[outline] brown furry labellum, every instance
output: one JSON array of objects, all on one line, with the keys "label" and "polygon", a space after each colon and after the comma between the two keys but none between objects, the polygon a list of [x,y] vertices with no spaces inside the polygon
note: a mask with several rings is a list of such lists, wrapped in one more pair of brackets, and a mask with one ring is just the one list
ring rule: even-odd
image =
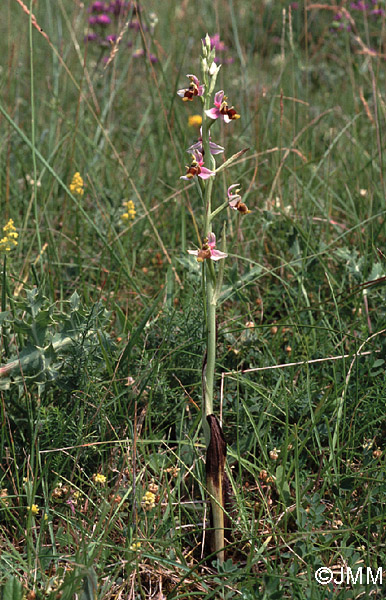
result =
[{"label": "brown furry labellum", "polygon": [[238,119],[241,117],[240,116],[233,107],[228,107],[227,101],[223,101],[220,108],[220,113],[223,115],[227,115],[229,119],[234,120]]},{"label": "brown furry labellum", "polygon": [[211,257],[211,253],[209,248],[207,248],[203,247],[202,249],[198,251],[197,259],[200,263],[201,262],[206,259],[208,259]]},{"label": "brown furry labellum", "polygon": [[187,177],[190,179],[200,174],[201,173],[201,169],[197,162],[193,162],[190,166],[191,167],[187,167],[187,171],[186,176]]},{"label": "brown furry labellum", "polygon": [[251,212],[245,204],[239,200],[236,203],[234,199],[232,205],[231,203],[232,208],[233,208],[239,212],[244,215],[247,214],[249,214]]},{"label": "brown furry labellum", "polygon": [[194,97],[198,95],[198,88],[196,84],[192,81],[192,82],[186,90],[182,99],[184,102],[188,101],[192,101]]},{"label": "brown furry labellum", "polygon": [[242,214],[248,214],[250,212],[246,205],[244,203],[240,202],[237,207],[237,210]]}]

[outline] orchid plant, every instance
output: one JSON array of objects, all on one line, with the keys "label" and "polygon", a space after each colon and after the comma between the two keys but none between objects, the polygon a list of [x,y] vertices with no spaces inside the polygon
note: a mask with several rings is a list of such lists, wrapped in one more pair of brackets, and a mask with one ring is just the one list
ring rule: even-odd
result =
[{"label": "orchid plant", "polygon": [[[203,201],[202,237],[201,248],[187,251],[196,258],[202,264],[202,286],[206,335],[206,351],[203,362],[202,379],[202,424],[207,449],[206,466],[207,487],[210,495],[213,531],[211,551],[216,552],[219,562],[224,562],[224,529],[227,518],[226,510],[228,482],[225,472],[226,446],[220,423],[214,414],[214,398],[216,351],[216,310],[221,290],[224,270],[224,260],[227,256],[225,221],[222,230],[221,249],[216,248],[216,236],[213,230],[215,218],[229,207],[244,215],[250,212],[242,200],[238,183],[228,186],[227,198],[216,207],[213,192],[218,174],[232,164],[245,150],[243,150],[217,166],[215,156],[224,152],[224,148],[213,142],[210,136],[210,128],[219,120],[228,125],[241,117],[228,102],[223,90],[215,92],[216,81],[221,65],[215,62],[215,50],[208,35],[202,43],[201,69],[202,81],[192,74],[186,75],[190,81],[189,87],[176,91],[184,102],[202,102],[202,125],[199,140],[187,150],[191,155],[191,162],[181,180],[196,181],[198,192]],[[220,262],[217,268],[213,262]]]}]

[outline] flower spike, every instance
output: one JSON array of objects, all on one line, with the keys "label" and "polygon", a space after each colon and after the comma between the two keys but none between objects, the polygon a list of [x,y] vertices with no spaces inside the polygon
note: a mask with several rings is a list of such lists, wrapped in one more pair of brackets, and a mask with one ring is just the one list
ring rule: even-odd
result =
[{"label": "flower spike", "polygon": [[216,243],[216,237],[214,233],[209,233],[207,238],[205,239],[201,250],[188,250],[189,254],[197,256],[197,261],[202,262],[206,259],[208,259],[216,261],[228,257],[227,253],[220,251],[215,249]]},{"label": "flower spike", "polygon": [[206,115],[213,119],[222,118],[225,123],[229,123],[233,120],[239,119],[240,116],[233,107],[228,107],[227,98],[224,94],[223,89],[215,94],[214,101],[214,107],[210,109],[205,111]]},{"label": "flower spike", "polygon": [[184,101],[192,101],[195,96],[202,96],[204,92],[205,86],[201,85],[198,79],[195,75],[189,74],[187,76],[191,81],[191,82],[188,88],[178,90],[177,93],[182,99]]},{"label": "flower spike", "polygon": [[205,180],[210,177],[215,175],[215,173],[203,166],[204,162],[202,154],[198,149],[193,151],[192,157],[193,159],[191,165],[186,167],[187,171],[186,175],[180,177],[180,179],[188,180],[188,181],[192,179],[196,175]]}]

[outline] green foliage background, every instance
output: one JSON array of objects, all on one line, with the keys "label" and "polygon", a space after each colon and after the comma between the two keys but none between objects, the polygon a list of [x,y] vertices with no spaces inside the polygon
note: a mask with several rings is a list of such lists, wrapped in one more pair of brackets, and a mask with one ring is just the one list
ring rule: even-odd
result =
[{"label": "green foliage background", "polygon": [[[2,226],[12,217],[19,233],[18,244],[2,267],[1,366],[27,358],[26,369],[15,369],[1,377],[0,576],[2,598],[144,598],[155,592],[167,598],[343,598],[382,597],[382,585],[320,586],[313,574],[323,564],[338,573],[341,566],[384,566],[385,521],[384,441],[385,215],[384,151],[385,103],[385,17],[345,6],[229,0],[225,2],[144,1],[141,14],[142,34],[129,27],[117,48],[83,43],[90,14],[86,2],[37,0],[31,4],[38,27],[29,22],[28,4],[4,0],[0,25],[0,194]],[[225,147],[226,158],[245,147],[250,149],[234,166],[216,179],[216,202],[223,203],[229,185],[238,182],[251,215],[228,215],[228,254],[218,326],[217,407],[221,405],[234,500],[234,540],[222,571],[202,556],[202,531],[207,512],[199,412],[203,339],[199,266],[185,251],[198,245],[201,204],[195,188],[179,179],[189,158],[185,149],[197,139],[198,131],[187,124],[188,116],[200,111],[196,104],[182,103],[175,92],[186,84],[185,73],[199,73],[200,38],[218,33],[226,45],[218,83],[243,117],[237,123],[212,130],[213,140]],[[80,172],[86,185],[83,197],[73,195],[68,188],[75,172]],[[132,223],[122,222],[123,201],[133,200],[137,215]],[[140,502],[148,489],[157,487],[155,507],[146,512]],[[97,484],[96,473],[106,475],[106,485]],[[125,18],[116,23],[116,34],[124,30]]]}]

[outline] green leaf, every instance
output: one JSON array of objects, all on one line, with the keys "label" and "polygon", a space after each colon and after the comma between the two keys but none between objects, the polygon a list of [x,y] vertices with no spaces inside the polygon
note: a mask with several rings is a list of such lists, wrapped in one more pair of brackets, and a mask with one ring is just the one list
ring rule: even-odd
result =
[{"label": "green leaf", "polygon": [[27,305],[30,313],[34,318],[37,315],[44,303],[44,298],[42,294],[38,288],[34,288],[26,291],[27,301]]},{"label": "green leaf", "polygon": [[384,364],[385,361],[382,359],[379,359],[375,360],[372,366],[373,369],[380,367]]},{"label": "green leaf", "polygon": [[10,389],[11,380],[7,377],[8,378],[1,378],[0,381],[0,390],[2,391],[6,391]]},{"label": "green leaf", "polygon": [[0,326],[2,325],[9,320],[11,316],[11,312],[9,311],[3,311],[5,312],[0,312]]},{"label": "green leaf", "polygon": [[72,309],[76,311],[79,310],[80,304],[80,298],[77,292],[75,291],[72,295],[70,299],[70,304]]},{"label": "green leaf", "polygon": [[23,594],[23,589],[21,583],[16,577],[12,576],[5,584],[1,591],[1,600],[22,600]]},{"label": "green leaf", "polygon": [[83,590],[80,597],[80,600],[97,600],[97,585],[98,587],[97,577],[94,569],[90,567],[84,575],[83,586]]},{"label": "green leaf", "polygon": [[254,282],[257,277],[262,273],[263,267],[259,265],[257,265],[251,269],[247,271],[240,277],[233,281],[232,280],[232,285],[223,289],[219,298],[219,303],[223,303],[224,301],[228,300],[235,294],[241,291],[245,287],[250,284]]},{"label": "green leaf", "polygon": [[83,309],[78,295],[74,293],[69,301],[65,305],[70,314],[59,311],[57,303],[51,304],[36,288],[27,292],[28,299],[16,303],[16,314],[22,318],[11,317],[9,323],[19,335],[20,345],[19,352],[12,355],[6,364],[0,366],[0,389],[4,390],[9,389],[11,381],[9,376],[12,375],[12,384],[20,384],[26,378],[37,383],[42,392],[46,383],[59,380],[69,361],[73,360],[76,353],[78,359],[89,357],[90,362],[103,361],[102,345],[105,352],[110,349],[110,343],[109,336],[102,330],[109,318],[110,313],[106,311],[101,303],[94,304],[90,310]]},{"label": "green leaf", "polygon": [[285,478],[285,474],[283,465],[279,465],[276,470],[276,482],[278,489],[282,495],[285,500],[285,501],[288,505],[290,501],[291,500],[289,484]]},{"label": "green leaf", "polygon": [[383,265],[379,263],[375,263],[373,266],[368,278],[369,281],[374,281],[378,279],[379,279],[385,275],[385,271]]},{"label": "green leaf", "polygon": [[184,255],[176,257],[176,261],[188,272],[198,277],[201,276],[201,265],[196,258],[191,255],[182,256]]}]

